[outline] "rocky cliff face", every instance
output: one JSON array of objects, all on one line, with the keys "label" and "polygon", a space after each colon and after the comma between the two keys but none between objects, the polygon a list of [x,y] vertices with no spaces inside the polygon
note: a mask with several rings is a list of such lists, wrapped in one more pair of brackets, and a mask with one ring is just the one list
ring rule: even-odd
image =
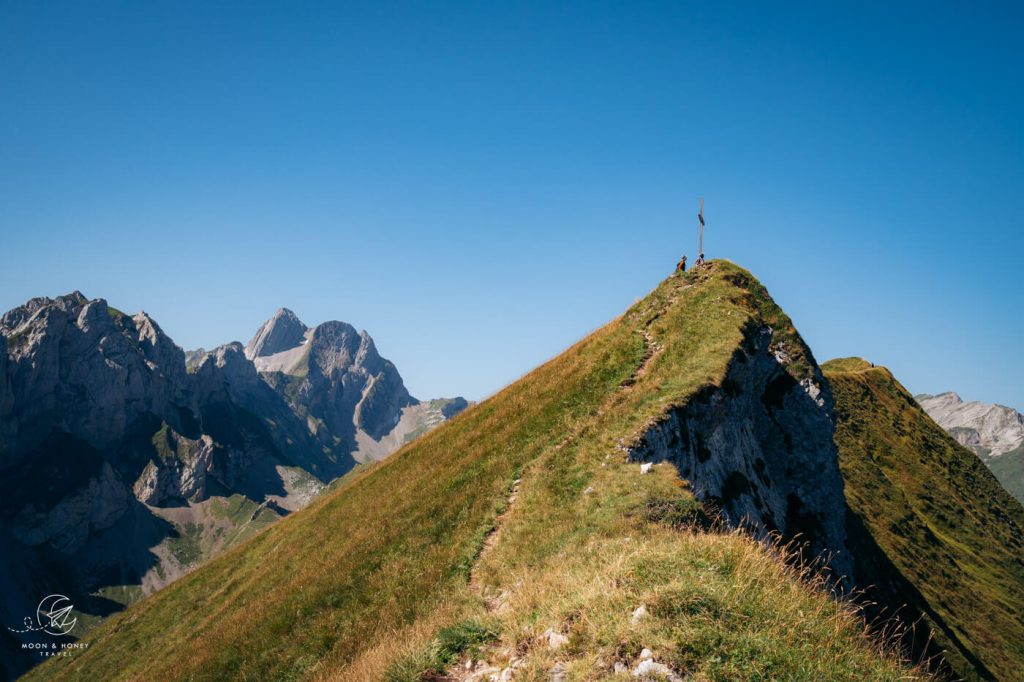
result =
[{"label": "rocky cliff face", "polygon": [[[0,564],[0,622],[17,624],[49,590],[71,596],[83,611],[93,606],[98,614],[118,607],[96,596],[116,587],[119,602],[160,587],[262,525],[305,504],[330,481],[350,470],[363,440],[378,458],[400,446],[422,421],[403,419],[403,412],[421,405],[407,393],[395,367],[379,356],[369,335],[342,323],[327,323],[310,331],[290,311],[280,311],[262,327],[246,349],[239,342],[186,355],[145,312],[130,316],[76,291],[64,297],[34,299],[0,317],[0,552],[9,558]],[[283,357],[298,348],[302,370]]]},{"label": "rocky cliff face", "polygon": [[808,542],[808,556],[831,556],[830,567],[840,576],[850,576],[852,563],[846,550],[845,507],[836,447],[833,441],[834,428],[832,392],[814,362],[799,381],[788,369],[790,362],[783,346],[778,344],[771,326],[748,325],[742,347],[735,352],[722,386],[708,386],[684,406],[671,410],[665,419],[650,428],[630,451],[631,458],[645,462],[671,461],[692,485],[696,496],[722,513],[732,524],[743,525],[760,534],[775,532]]},{"label": "rocky cliff face", "polygon": [[123,441],[135,425],[148,415],[167,415],[176,425],[189,409],[188,382],[181,352],[144,312],[131,318],[108,306],[104,300],[87,301],[79,292],[54,299],[36,298],[0,317],[0,334],[7,338],[6,377],[13,402],[8,414],[8,425],[15,435],[0,442],[0,466],[12,466],[55,431],[72,434],[97,447],[108,447]]},{"label": "rocky cliff face", "polygon": [[[288,309],[279,309],[258,331],[246,347],[245,353],[259,371],[264,380],[307,422],[315,434],[327,434],[347,448],[358,461],[367,461],[384,457],[405,442],[407,435],[420,431],[431,417],[430,408],[410,395],[394,365],[380,356],[371,336],[343,322],[330,321],[309,329]],[[449,410],[466,406],[463,399],[443,401]]]},{"label": "rocky cliff face", "polygon": [[8,350],[6,337],[0,334],[0,442],[12,442],[14,437],[14,424],[11,416],[13,409],[14,396],[10,381],[8,369]]},{"label": "rocky cliff face", "polygon": [[247,358],[267,357],[288,349],[293,348],[303,343],[308,329],[291,310],[281,308],[266,322],[260,328],[244,350]]}]

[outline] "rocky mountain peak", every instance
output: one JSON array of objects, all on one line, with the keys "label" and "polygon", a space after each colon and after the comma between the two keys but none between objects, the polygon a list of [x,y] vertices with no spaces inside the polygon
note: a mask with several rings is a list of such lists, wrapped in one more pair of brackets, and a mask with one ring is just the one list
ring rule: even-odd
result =
[{"label": "rocky mountain peak", "polygon": [[996,457],[1015,450],[1024,446],[1024,415],[1012,408],[1001,405],[974,401],[964,402],[956,393],[948,392],[935,395],[922,394],[914,397],[928,415],[964,445],[983,448],[982,457]]},{"label": "rocky mountain peak", "polygon": [[[280,395],[296,413],[316,424],[320,424],[361,461],[383,457],[404,443],[407,437],[428,423],[443,421],[464,408],[467,403],[463,399],[421,402],[410,395],[396,367],[380,354],[371,335],[346,322],[335,320],[324,322],[312,328],[306,327],[290,310],[282,308],[262,326],[246,347],[246,354],[264,381]],[[198,363],[198,359],[189,359],[190,368]],[[448,411],[440,412],[442,403]]]},{"label": "rocky mountain peak", "polygon": [[[70,294],[60,296],[56,298],[42,297],[36,297],[29,300],[24,304],[8,311],[0,318],[0,334],[10,337],[18,333],[24,325],[39,317],[45,317],[50,310],[55,310],[70,315],[76,315],[89,301],[82,293],[76,290]],[[96,299],[100,303],[106,305],[102,299]]]},{"label": "rocky mountain peak", "polygon": [[240,342],[233,342],[216,347],[209,351],[201,350],[201,355],[193,360],[196,374],[200,376],[206,373],[215,373],[219,370],[227,370],[226,374],[230,376],[240,374],[256,376],[254,368],[246,358],[244,348]]},{"label": "rocky mountain peak", "polygon": [[245,356],[251,360],[257,357],[266,357],[299,346],[304,342],[306,333],[308,329],[292,310],[285,308],[279,308],[271,318],[261,326],[252,339],[245,347]]},{"label": "rocky mountain peak", "polygon": [[373,367],[376,371],[383,362],[383,361],[377,350],[374,342],[372,338],[364,329],[359,332],[360,345],[356,355],[356,364],[366,367]]},{"label": "rocky mountain peak", "polygon": [[929,394],[919,394],[916,398],[919,402],[923,400],[929,402],[934,405],[940,405],[952,407],[962,404],[964,401],[958,393],[951,391],[945,392],[933,395]]}]

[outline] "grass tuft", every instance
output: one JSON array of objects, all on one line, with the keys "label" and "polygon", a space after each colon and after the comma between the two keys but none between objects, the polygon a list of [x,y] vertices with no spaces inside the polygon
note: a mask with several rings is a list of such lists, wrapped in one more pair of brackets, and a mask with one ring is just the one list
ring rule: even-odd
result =
[{"label": "grass tuft", "polygon": [[397,658],[384,673],[385,682],[419,682],[423,680],[442,679],[446,670],[464,654],[472,655],[478,652],[482,646],[495,640],[498,635],[497,630],[479,620],[468,620],[442,629],[425,650],[414,655]]}]

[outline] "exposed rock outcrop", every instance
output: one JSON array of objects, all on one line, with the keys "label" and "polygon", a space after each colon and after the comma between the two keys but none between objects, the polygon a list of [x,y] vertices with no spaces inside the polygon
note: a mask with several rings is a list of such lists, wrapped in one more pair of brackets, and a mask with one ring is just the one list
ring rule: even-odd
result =
[{"label": "exposed rock outcrop", "polygon": [[671,410],[665,418],[647,431],[629,453],[633,459],[645,462],[671,461],[692,485],[697,498],[715,507],[732,523],[745,525],[760,533],[775,531],[809,543],[810,556],[830,556],[830,567],[841,576],[849,576],[851,565],[846,548],[845,503],[836,447],[833,441],[834,426],[831,390],[815,364],[800,381],[787,370],[787,357],[782,357],[778,346],[773,346],[773,329],[765,326],[748,325],[743,346],[734,354],[722,386],[709,386],[685,405]]},{"label": "exposed rock outcrop", "polygon": [[203,433],[198,440],[192,440],[165,427],[154,436],[154,444],[160,456],[159,465],[155,459],[149,462],[133,485],[133,495],[142,503],[153,506],[161,506],[173,500],[197,501],[208,497],[207,476],[213,467],[213,456],[217,446],[209,435]]}]

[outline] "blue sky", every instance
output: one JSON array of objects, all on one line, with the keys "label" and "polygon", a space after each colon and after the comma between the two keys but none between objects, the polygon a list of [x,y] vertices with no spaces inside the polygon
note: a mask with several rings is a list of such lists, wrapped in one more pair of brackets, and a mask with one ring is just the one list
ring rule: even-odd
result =
[{"label": "blue sky", "polygon": [[0,2],[0,308],[77,289],[128,311],[146,310],[185,348],[247,339],[278,306],[292,307],[308,324],[341,318],[369,331],[417,396],[486,396],[610,319],[668,275],[681,252],[696,256],[696,197],[706,196],[706,252],[751,268],[790,314],[820,360],[854,354],[888,365],[912,391],[958,390],[963,396],[1024,407],[1022,274],[1024,184],[1024,15],[1011,3],[456,3]]}]

